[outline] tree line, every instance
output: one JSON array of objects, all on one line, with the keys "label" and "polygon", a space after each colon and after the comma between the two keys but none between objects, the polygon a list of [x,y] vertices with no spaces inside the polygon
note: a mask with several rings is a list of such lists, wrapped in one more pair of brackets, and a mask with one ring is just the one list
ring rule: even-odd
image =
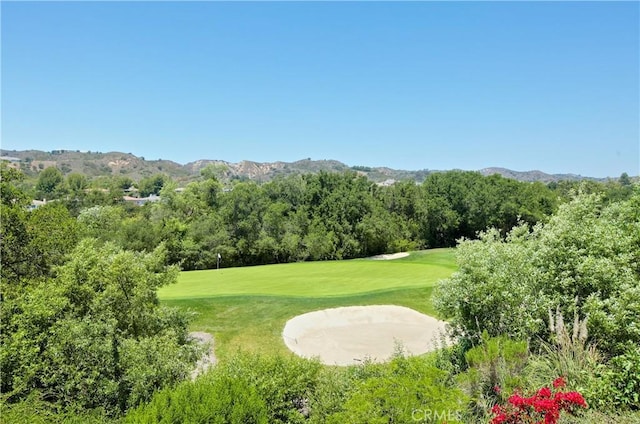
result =
[{"label": "tree line", "polygon": [[[150,252],[163,242],[166,246],[168,261],[186,270],[215,268],[219,254],[223,257],[222,266],[241,266],[311,260],[347,259],[408,250],[454,246],[460,238],[476,238],[478,233],[490,227],[499,229],[504,235],[517,223],[534,224],[547,219],[578,187],[577,183],[563,182],[550,184],[519,182],[496,175],[484,176],[476,172],[456,171],[432,173],[420,184],[405,180],[389,186],[380,186],[354,172],[309,174],[284,177],[262,184],[251,181],[236,181],[224,185],[218,178],[221,169],[211,166],[202,170],[200,179],[180,188],[167,175],[157,174],[136,182],[127,177],[99,178],[93,181],[80,174],[68,174],[66,180],[56,168],[44,169],[34,187],[25,188],[34,197],[58,198],[77,220],[83,235],[115,243],[127,250]],[[629,197],[631,182],[622,180],[608,183],[584,182],[579,185],[581,191],[605,193],[612,199]],[[123,190],[136,185],[139,196],[160,195],[161,201],[139,207],[122,201]]]},{"label": "tree line", "polygon": [[[552,214],[558,203],[556,194],[543,184],[518,182],[497,176],[485,177],[477,173],[457,171],[431,175],[420,185],[408,181],[382,188],[354,172],[312,174],[282,178],[265,184],[245,180],[226,187],[219,182],[214,173],[204,172],[200,181],[190,183],[179,192],[174,182],[166,179],[156,186],[162,201],[139,208],[128,207],[118,200],[80,208],[70,203],[70,209],[77,209],[79,223],[87,236],[116,242],[125,249],[150,251],[162,242],[167,246],[169,262],[180,265],[184,270],[215,268],[218,252],[223,258],[223,266],[240,266],[308,260],[346,259],[405,250],[451,246],[461,237],[475,237],[477,232],[489,226],[507,231],[520,220],[533,224]],[[74,196],[67,201],[79,203]]]}]

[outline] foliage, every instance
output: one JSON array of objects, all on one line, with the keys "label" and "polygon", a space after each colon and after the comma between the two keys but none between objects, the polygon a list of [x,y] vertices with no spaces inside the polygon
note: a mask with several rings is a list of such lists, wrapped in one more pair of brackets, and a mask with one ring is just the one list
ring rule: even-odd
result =
[{"label": "foliage", "polygon": [[1,173],[2,195],[0,206],[0,224],[2,239],[0,246],[1,263],[2,291],[10,296],[10,291],[18,289],[30,279],[50,276],[52,267],[63,263],[68,252],[74,247],[78,240],[78,229],[75,221],[64,206],[58,202],[49,203],[31,212],[27,212],[28,196],[16,184],[24,177],[18,172],[3,165]]},{"label": "foliage", "polygon": [[496,229],[481,233],[477,241],[463,240],[455,251],[459,269],[449,280],[439,283],[434,296],[434,304],[437,310],[450,320],[454,333],[475,343],[479,342],[482,331],[486,331],[493,336],[505,335],[514,339],[526,340],[533,334],[539,333],[544,327],[543,317],[546,311],[544,299],[531,289],[538,273],[533,265],[528,247],[531,239],[527,226],[524,224],[510,232],[505,240]]},{"label": "foliage", "polygon": [[36,185],[36,189],[41,198],[56,198],[64,187],[64,178],[61,171],[54,167],[48,167],[39,174],[38,181]]},{"label": "foliage", "polygon": [[525,375],[530,387],[538,387],[559,375],[567,379],[571,388],[581,392],[592,406],[600,402],[606,402],[606,398],[596,395],[594,391],[599,391],[602,386],[601,370],[605,368],[602,356],[594,344],[587,342],[586,325],[586,320],[580,320],[576,313],[572,327],[565,324],[562,314],[558,310],[555,316],[550,317],[550,328],[552,336],[552,342],[541,342],[537,355],[532,355],[523,374]]},{"label": "foliage", "polygon": [[483,417],[488,407],[503,399],[504,391],[510,391],[523,386],[524,381],[521,376],[528,359],[528,344],[523,341],[515,341],[503,336],[499,337],[489,337],[486,331],[482,334],[481,343],[466,352],[465,357],[468,368],[465,372],[458,375],[457,380],[458,384],[470,398],[469,409],[470,416]]},{"label": "foliage", "polygon": [[450,172],[431,176],[421,187],[409,181],[388,187],[380,187],[354,172],[336,173],[323,172],[298,176],[283,177],[261,185],[251,181],[239,181],[225,189],[217,179],[219,172],[205,170],[200,180],[189,183],[183,190],[176,192],[177,185],[158,174],[140,182],[141,195],[160,190],[162,201],[128,212],[130,219],[144,214],[147,221],[145,231],[105,232],[103,237],[108,237],[124,246],[138,247],[147,246],[150,240],[165,240],[169,262],[180,265],[183,269],[208,269],[217,267],[217,252],[225,257],[222,267],[277,263],[305,260],[345,259],[426,247],[453,246],[459,236],[473,237],[488,225],[496,225],[503,232],[511,228],[520,216],[523,221],[533,223],[543,220],[556,208],[553,192],[542,185],[520,183],[496,176],[484,177],[477,173]]},{"label": "foliage", "polygon": [[302,359],[292,354],[285,356],[276,355],[266,356],[254,354],[245,354],[238,352],[228,363],[225,368],[228,373],[235,378],[246,379],[251,386],[255,388],[267,406],[269,423],[296,423],[304,421],[303,408],[310,394],[314,390],[318,374],[322,366],[318,361]]},{"label": "foliage", "polygon": [[139,182],[138,187],[141,197],[147,197],[151,195],[159,195],[162,189],[168,180],[168,177],[164,174],[156,174],[149,177],[144,178]]},{"label": "foliage", "polygon": [[150,402],[130,411],[124,420],[125,423],[147,424],[178,423],[210,423],[215,424],[238,423],[256,424],[261,423],[268,423],[267,407],[264,400],[260,398],[255,387],[251,386],[247,380],[233,377],[220,373],[211,373],[198,379],[194,382],[185,382],[173,389],[165,389],[155,394]]},{"label": "foliage", "polygon": [[[461,422],[462,414],[464,410],[464,396],[458,389],[443,384],[443,378],[447,373],[434,367],[422,357],[406,358],[399,354],[387,365],[364,364],[361,371],[353,376],[355,380],[339,410],[321,418],[321,422],[334,423],[408,423],[420,421],[425,422],[445,422],[452,423]],[[314,404],[311,403],[312,417]]]},{"label": "foliage", "polygon": [[592,405],[589,402],[590,408],[578,416],[567,416],[563,417],[561,422],[565,424],[638,424],[640,421],[640,411],[615,411],[613,412],[609,411],[605,412],[594,410]]},{"label": "foliage", "polygon": [[523,397],[517,392],[512,395],[508,398],[508,404],[503,406],[495,405],[490,411],[494,416],[490,424],[504,424],[535,423],[556,424],[560,417],[560,413],[564,411],[573,414],[581,408],[587,408],[587,404],[580,393],[573,391],[566,392],[562,389],[565,385],[564,379],[561,376],[553,381],[553,391],[548,387],[543,387],[530,397]]},{"label": "foliage", "polygon": [[490,335],[506,334],[511,337],[536,341],[538,337],[548,341],[550,334],[547,329],[548,310],[557,308],[565,316],[589,317],[587,323],[590,336],[604,352],[613,355],[619,353],[627,343],[640,343],[640,328],[626,324],[640,321],[640,191],[636,190],[634,196],[625,201],[605,204],[600,196],[583,194],[564,206],[545,224],[538,224],[531,231],[525,224],[515,228],[503,240],[495,229],[482,233],[477,241],[463,241],[458,248],[459,271],[448,280],[441,283],[436,293],[435,306],[445,317],[449,317],[458,335],[477,341],[482,330],[486,329]]},{"label": "foliage", "polygon": [[593,384],[587,387],[586,397],[592,405],[603,411],[623,411],[628,409],[640,412],[640,346],[628,345],[622,354],[612,358],[606,365],[601,365],[594,369],[595,378]]},{"label": "foliage", "polygon": [[4,300],[1,336],[3,347],[0,357],[2,369],[2,390],[10,403],[22,399],[34,390],[41,392],[46,400],[67,407],[77,407],[85,409],[101,408],[111,413],[128,408],[149,397],[156,388],[172,384],[185,378],[196,358],[197,350],[186,338],[187,318],[184,313],[160,307],[156,294],[157,288],[175,281],[177,269],[164,267],[162,248],[146,255],[124,251],[110,244],[101,246],[89,239],[81,242],[71,253],[68,261],[56,269],[56,278],[30,282],[22,291],[13,293]]},{"label": "foliage", "polygon": [[131,411],[127,416],[125,422],[140,423],[206,422],[217,423],[291,423],[302,422],[306,419],[299,409],[314,387],[320,367],[319,362],[309,361],[292,356],[274,356],[268,357],[237,352],[231,360],[211,369],[208,373],[192,382],[186,382],[173,389],[168,389],[156,394],[150,402]]},{"label": "foliage", "polygon": [[4,400],[0,401],[0,422],[10,424],[116,424],[117,420],[107,417],[102,409],[88,410],[64,410],[58,406],[42,399],[42,395],[34,391],[29,397],[19,402],[11,404],[4,402]]},{"label": "foliage", "polygon": [[118,240],[118,234],[123,218],[123,211],[121,207],[108,205],[102,206],[97,205],[92,207],[83,209],[77,217],[77,221],[80,226],[81,230],[83,236],[104,241],[114,241]]}]

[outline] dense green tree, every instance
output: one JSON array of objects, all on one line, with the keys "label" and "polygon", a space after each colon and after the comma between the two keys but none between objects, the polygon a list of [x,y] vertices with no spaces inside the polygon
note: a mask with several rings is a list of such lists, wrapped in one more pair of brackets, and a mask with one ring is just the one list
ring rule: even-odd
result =
[{"label": "dense green tree", "polygon": [[2,292],[6,291],[9,285],[17,284],[22,278],[30,276],[36,271],[32,266],[32,261],[37,255],[31,240],[31,236],[28,229],[27,216],[27,206],[30,200],[24,192],[16,186],[24,177],[23,173],[2,163],[0,167],[0,230],[2,236],[0,242],[0,281],[2,285]]},{"label": "dense green tree", "polygon": [[60,193],[60,191],[63,187],[64,177],[61,171],[54,167],[48,167],[39,174],[38,181],[36,185],[36,189],[40,197],[51,199],[57,197]]},{"label": "dense green tree", "polygon": [[164,186],[169,180],[167,176],[163,174],[156,174],[147,178],[143,178],[138,185],[139,192],[141,197],[147,197],[152,194],[159,195],[161,191]]},{"label": "dense green tree", "polygon": [[79,194],[89,187],[88,179],[84,174],[76,173],[69,173],[66,178],[66,183],[70,191],[75,195]]},{"label": "dense green tree", "polygon": [[30,279],[48,276],[52,267],[63,262],[68,252],[72,250],[78,240],[78,231],[76,223],[64,205],[59,202],[51,202],[30,212],[26,210],[29,198],[14,184],[22,179],[21,172],[7,168],[2,168],[2,201],[0,205],[0,222],[2,238],[0,246],[1,252],[1,273],[3,292]]},{"label": "dense green tree", "polygon": [[82,210],[77,218],[83,236],[94,238],[105,241],[119,242],[120,238],[119,234],[124,213],[122,207],[118,206],[95,206]]},{"label": "dense green tree", "polygon": [[48,401],[67,407],[89,409],[99,407],[114,414],[149,398],[156,389],[172,384],[187,377],[198,350],[187,340],[187,319],[183,313],[160,306],[156,294],[158,287],[176,281],[177,269],[165,267],[162,248],[148,254],[140,254],[124,251],[111,244],[101,245],[91,240],[84,240],[71,254],[70,260],[56,270],[56,278],[30,284],[28,288],[5,300],[1,336],[3,348],[0,357],[2,373],[2,391],[9,401],[21,400],[35,390],[43,393]]},{"label": "dense green tree", "polygon": [[30,241],[38,255],[36,261],[31,265],[37,267],[43,274],[49,274],[51,267],[63,264],[80,239],[80,232],[76,219],[71,216],[67,208],[60,202],[52,202],[42,206],[28,214],[28,221],[30,237]]},{"label": "dense green tree", "polygon": [[232,190],[227,193],[223,198],[218,212],[227,226],[229,235],[236,252],[235,256],[228,260],[244,265],[255,263],[255,259],[258,255],[258,248],[257,244],[262,226],[262,218],[267,208],[267,200],[259,186],[253,182],[242,182],[234,185]]},{"label": "dense green tree", "polygon": [[625,172],[623,172],[620,176],[618,180],[619,184],[623,186],[629,186],[632,184],[628,174]]}]

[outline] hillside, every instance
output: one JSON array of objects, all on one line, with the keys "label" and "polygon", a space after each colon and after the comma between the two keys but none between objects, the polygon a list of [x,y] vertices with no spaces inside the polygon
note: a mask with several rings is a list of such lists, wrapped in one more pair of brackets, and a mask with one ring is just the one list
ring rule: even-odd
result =
[{"label": "hillside", "polygon": [[[115,152],[85,152],[65,150],[56,150],[49,152],[34,150],[0,150],[0,155],[3,159],[11,161],[28,175],[35,175],[43,169],[53,166],[57,167],[65,174],[76,172],[92,177],[111,175],[127,176],[136,181],[155,174],[163,173],[180,183],[186,183],[199,177],[200,171],[210,165],[216,166],[223,180],[252,180],[260,182],[267,182],[277,177],[297,174],[316,173],[323,171],[334,172],[355,171],[377,183],[388,184],[402,180],[413,180],[421,183],[428,174],[439,171],[429,170],[397,170],[385,167],[350,166],[336,160],[313,160],[309,158],[293,162],[282,162],[262,163],[247,161],[232,163],[221,160],[200,160],[182,165],[167,159],[149,160],[129,153]],[[484,175],[499,174],[505,177],[521,181],[534,181],[547,182],[567,180],[595,179],[572,174],[549,174],[539,171],[520,172],[502,168],[487,168],[477,171]]]}]

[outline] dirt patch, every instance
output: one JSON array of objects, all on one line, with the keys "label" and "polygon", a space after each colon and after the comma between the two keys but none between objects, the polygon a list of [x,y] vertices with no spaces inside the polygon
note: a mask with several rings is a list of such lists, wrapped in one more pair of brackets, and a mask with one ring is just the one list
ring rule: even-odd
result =
[{"label": "dirt patch", "polygon": [[192,371],[191,375],[191,379],[194,380],[199,375],[207,371],[211,367],[217,363],[217,359],[215,355],[214,348],[214,339],[212,334],[204,332],[190,332],[189,336],[200,344],[207,345],[209,348],[205,354],[199,359],[194,370]]}]

